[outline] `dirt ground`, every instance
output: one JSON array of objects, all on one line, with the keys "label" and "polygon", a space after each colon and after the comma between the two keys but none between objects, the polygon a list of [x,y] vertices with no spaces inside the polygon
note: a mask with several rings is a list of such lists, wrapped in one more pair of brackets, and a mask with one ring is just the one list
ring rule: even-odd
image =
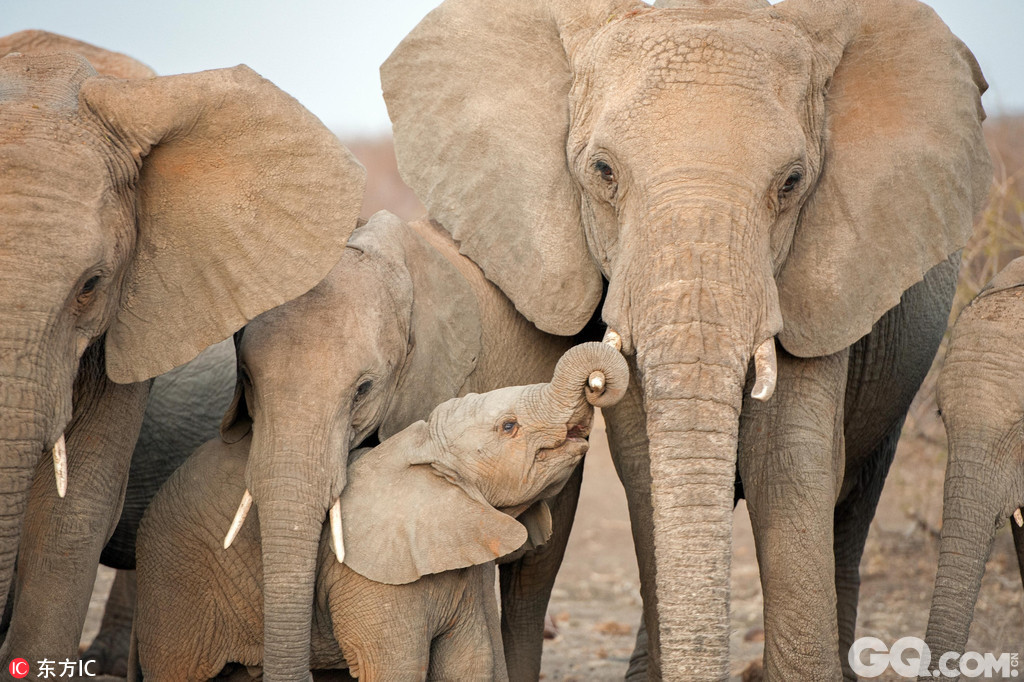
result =
[{"label": "dirt ground", "polygon": [[[565,560],[553,592],[550,609],[559,631],[558,637],[545,643],[542,680],[567,682],[596,682],[621,679],[627,667],[641,613],[638,572],[633,552],[625,499],[609,456],[602,422],[593,430],[578,513]],[[945,462],[944,445],[908,422],[870,534],[862,567],[862,587],[857,636],[875,636],[889,644],[906,635],[924,636],[937,559],[937,530],[941,525],[941,492]],[[1008,527],[999,534],[982,586],[969,649],[981,652],[1024,654],[1024,600]],[[762,601],[751,531],[745,507],[741,502],[735,513],[732,600],[731,674],[736,681],[748,665],[760,659],[763,646]],[[102,567],[82,644],[94,637],[113,572]],[[901,679],[890,672],[883,680]]]}]

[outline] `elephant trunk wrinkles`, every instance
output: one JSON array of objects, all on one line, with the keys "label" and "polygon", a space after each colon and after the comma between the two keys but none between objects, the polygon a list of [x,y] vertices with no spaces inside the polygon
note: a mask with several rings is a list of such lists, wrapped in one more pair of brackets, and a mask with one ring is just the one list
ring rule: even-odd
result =
[{"label": "elephant trunk wrinkles", "polygon": [[305,680],[309,670],[310,642],[318,548],[329,505],[333,501],[332,482],[322,469],[321,463],[327,461],[321,452],[326,447],[295,436],[263,438],[255,431],[247,474],[259,517],[263,563],[264,647],[264,679],[268,681]]},{"label": "elephant trunk wrinkles", "polygon": [[[747,368],[755,346],[774,334],[764,302],[776,293],[757,286],[758,278],[730,281],[737,273],[755,272],[756,264],[738,262],[726,247],[691,252],[682,266],[690,269],[681,280],[677,271],[655,272],[656,294],[639,304],[632,329],[645,399],[650,456],[656,573],[655,583],[659,631],[649,634],[653,662],[665,680],[724,679],[728,672],[729,586],[738,428]],[[656,258],[671,268],[673,261]]]},{"label": "elephant trunk wrinkles", "polygon": [[939,658],[947,651],[963,653],[966,647],[975,606],[988,557],[993,545],[999,517],[1007,500],[996,492],[1002,487],[997,483],[1006,474],[998,469],[998,460],[991,446],[992,439],[983,437],[950,444],[950,467],[946,476],[939,562],[926,635],[926,640],[932,655],[931,670],[937,669]]}]

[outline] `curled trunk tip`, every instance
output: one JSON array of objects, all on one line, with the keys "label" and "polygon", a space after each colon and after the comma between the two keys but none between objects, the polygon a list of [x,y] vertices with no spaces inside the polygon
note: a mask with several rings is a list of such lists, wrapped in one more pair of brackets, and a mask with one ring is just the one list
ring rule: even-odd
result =
[{"label": "curled trunk tip", "polygon": [[557,393],[565,396],[565,402],[571,404],[579,400],[582,393],[589,404],[598,407],[606,407],[616,404],[625,393],[629,379],[628,366],[622,354],[606,343],[588,342],[569,349],[558,362],[551,384]]}]

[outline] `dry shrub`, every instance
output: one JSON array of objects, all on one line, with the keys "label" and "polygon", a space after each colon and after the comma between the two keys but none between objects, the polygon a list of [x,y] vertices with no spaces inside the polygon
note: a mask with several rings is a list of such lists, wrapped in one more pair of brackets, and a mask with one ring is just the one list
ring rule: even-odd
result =
[{"label": "dry shrub", "polygon": [[[963,307],[971,301],[990,279],[1012,260],[1024,254],[1024,117],[1001,117],[985,121],[985,135],[995,168],[993,184],[987,205],[977,219],[972,237],[964,249],[957,290],[949,320],[952,326]],[[908,436],[922,438],[945,449],[945,434],[936,410],[935,387],[945,354],[945,339],[911,409],[904,432]]]}]

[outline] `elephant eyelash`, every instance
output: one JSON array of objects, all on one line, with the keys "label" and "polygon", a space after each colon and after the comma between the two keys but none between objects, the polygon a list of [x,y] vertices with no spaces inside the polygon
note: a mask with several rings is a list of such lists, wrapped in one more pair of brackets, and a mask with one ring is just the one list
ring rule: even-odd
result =
[{"label": "elephant eyelash", "polygon": [[355,396],[355,400],[359,400],[365,397],[369,392],[373,384],[372,380],[366,380],[359,384],[356,389]]},{"label": "elephant eyelash", "polygon": [[778,198],[780,202],[782,201],[798,187],[803,179],[803,172],[797,169],[790,172],[778,191]]},{"label": "elephant eyelash", "polygon": [[501,434],[511,437],[515,437],[518,433],[519,429],[519,423],[514,419],[508,419],[506,418],[500,422],[498,429]]},{"label": "elephant eyelash", "polygon": [[100,280],[100,275],[94,275],[87,280],[82,286],[76,298],[79,305],[85,305],[90,301]]},{"label": "elephant eyelash", "polygon": [[599,160],[594,163],[594,168],[599,174],[602,180],[608,183],[612,183],[615,182],[615,173],[611,166],[604,162]]}]

